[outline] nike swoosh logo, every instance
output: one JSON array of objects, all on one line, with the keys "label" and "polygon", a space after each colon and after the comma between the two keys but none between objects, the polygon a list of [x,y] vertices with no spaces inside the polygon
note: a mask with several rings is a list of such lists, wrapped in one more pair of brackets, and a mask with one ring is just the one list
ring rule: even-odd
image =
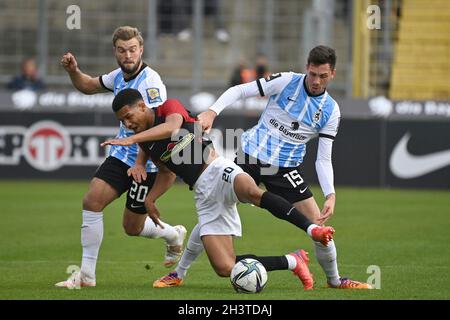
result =
[{"label": "nike swoosh logo", "polygon": [[419,177],[450,165],[450,150],[447,150],[419,156],[411,154],[407,149],[407,145],[411,135],[409,132],[404,135],[393,149],[390,159],[390,169],[393,174],[399,178],[408,179]]},{"label": "nike swoosh logo", "polygon": [[291,101],[295,102],[296,100],[297,99],[293,99],[290,97],[286,98],[290,101]]},{"label": "nike swoosh logo", "polygon": [[286,216],[287,214],[289,216],[294,209],[294,207],[293,207],[287,212]]},{"label": "nike swoosh logo", "polygon": [[307,189],[307,187],[303,188],[305,189],[300,190],[300,193],[304,193]]},{"label": "nike swoosh logo", "polygon": [[140,208],[144,206],[141,205],[135,206],[134,204],[131,204],[131,208]]}]

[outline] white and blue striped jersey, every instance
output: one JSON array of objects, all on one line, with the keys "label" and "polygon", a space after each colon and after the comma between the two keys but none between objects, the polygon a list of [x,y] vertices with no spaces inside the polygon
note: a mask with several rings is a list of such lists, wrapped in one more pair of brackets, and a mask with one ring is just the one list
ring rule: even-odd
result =
[{"label": "white and blue striped jersey", "polygon": [[[141,94],[146,104],[150,109],[158,106],[164,102],[167,98],[166,88],[161,79],[158,73],[145,64],[143,64],[139,73],[130,79],[126,80],[124,78],[120,68],[99,77],[101,85],[106,89],[113,92],[115,95],[122,90],[128,88],[137,89]],[[117,158],[131,167],[135,164],[138,151],[138,145],[136,144],[129,146],[111,146],[109,155]],[[135,133],[131,130],[127,130],[123,123],[121,121],[119,131],[115,138],[120,138],[129,137]],[[156,172],[157,170],[156,166],[150,161],[147,164],[147,172]]]},{"label": "white and blue striped jersey", "polygon": [[244,152],[264,162],[281,167],[296,167],[302,163],[306,152],[306,142],[319,135],[333,139],[337,133],[340,119],[340,112],[338,104],[326,91],[322,94],[315,97],[307,94],[305,80],[306,74],[288,72],[273,75],[267,78],[262,78],[256,81],[260,95],[269,97],[267,105],[257,125],[244,133],[241,138],[241,144]]}]

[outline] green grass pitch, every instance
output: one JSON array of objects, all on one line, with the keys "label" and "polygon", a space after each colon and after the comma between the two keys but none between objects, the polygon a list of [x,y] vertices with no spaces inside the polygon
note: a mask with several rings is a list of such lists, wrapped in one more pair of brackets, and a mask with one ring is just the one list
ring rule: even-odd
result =
[{"label": "green grass pitch", "polygon": [[[315,276],[315,290],[304,292],[297,278],[288,271],[270,272],[268,283],[263,292],[257,295],[238,294],[233,291],[228,278],[219,278],[211,268],[205,254],[192,266],[183,286],[178,288],[156,289],[151,287],[152,281],[170,271],[162,266],[164,243],[162,239],[152,240],[126,236],[121,225],[124,196],[108,207],[104,215],[105,231],[97,268],[97,287],[74,290],[54,288],[54,283],[65,279],[67,266],[80,265],[81,249],[80,242],[81,200],[89,182],[58,182],[0,181],[0,210],[1,214],[0,235],[0,299],[220,299],[285,299],[450,299],[450,197],[448,191],[387,190],[338,187],[335,215],[330,221],[336,230],[335,238],[338,251],[338,262],[341,275],[364,281],[372,275],[366,271],[370,265],[379,266],[381,273],[381,289],[367,291],[327,289],[324,275],[315,259],[311,241],[302,231],[258,208],[242,204],[238,206],[243,224],[243,237],[235,241],[236,252],[260,255],[278,255],[288,253],[300,247],[310,252],[310,267]],[[193,195],[185,185],[176,185],[159,202],[160,211],[165,221],[172,224],[184,224],[190,231],[196,222]],[[315,186],[316,199],[322,203],[321,191]]]}]

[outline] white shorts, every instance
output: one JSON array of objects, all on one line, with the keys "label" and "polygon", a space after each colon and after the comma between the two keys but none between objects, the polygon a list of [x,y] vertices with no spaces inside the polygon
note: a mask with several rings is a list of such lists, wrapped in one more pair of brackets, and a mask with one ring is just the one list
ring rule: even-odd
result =
[{"label": "white shorts", "polygon": [[236,206],[237,202],[239,201],[234,191],[234,180],[236,176],[244,171],[232,161],[222,157],[217,157],[199,177],[194,186],[196,207],[199,221],[199,228],[200,236],[207,235],[226,235],[241,236],[242,231],[240,218]]}]

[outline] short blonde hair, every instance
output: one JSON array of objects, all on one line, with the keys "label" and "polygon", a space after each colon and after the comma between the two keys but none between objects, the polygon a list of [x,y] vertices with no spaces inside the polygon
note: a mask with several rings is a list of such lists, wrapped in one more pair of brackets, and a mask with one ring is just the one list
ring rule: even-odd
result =
[{"label": "short blonde hair", "polygon": [[129,26],[122,26],[120,27],[119,27],[114,31],[112,41],[114,46],[115,46],[118,39],[125,41],[135,38],[137,39],[141,47],[143,46],[143,38],[140,32],[137,28]]}]

